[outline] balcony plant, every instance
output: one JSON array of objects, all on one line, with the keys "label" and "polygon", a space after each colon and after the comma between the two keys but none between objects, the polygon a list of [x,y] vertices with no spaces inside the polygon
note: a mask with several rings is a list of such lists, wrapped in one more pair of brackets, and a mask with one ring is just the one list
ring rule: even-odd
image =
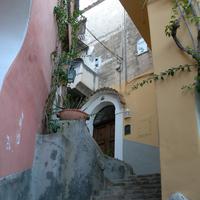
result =
[{"label": "balcony plant", "polygon": [[[77,100],[72,94],[68,87],[67,88],[68,82],[67,70],[74,59],[78,58],[79,54],[77,46],[78,38],[79,25],[82,20],[80,11],[76,10],[71,14],[70,13],[68,7],[71,3],[66,0],[60,0],[57,5],[54,9],[54,14],[56,19],[58,30],[59,45],[56,50],[56,51],[52,53],[51,57],[53,65],[53,70],[52,75],[51,86],[48,98],[47,98],[45,107],[43,123],[43,128],[44,128],[43,132],[48,133],[53,133],[57,132],[60,128],[60,124],[59,119],[87,119],[88,115],[76,109],[80,108],[83,99]],[[71,31],[71,45],[67,44],[68,43],[69,28]],[[82,115],[78,117],[73,114],[75,112]],[[67,112],[72,112],[69,114],[65,114]]]},{"label": "balcony plant", "polygon": [[62,99],[63,101],[63,106],[59,112],[57,113],[57,117],[63,120],[72,120],[81,119],[85,120],[89,119],[89,117],[87,113],[81,111],[80,109],[84,103],[85,102],[85,98],[84,97],[80,97],[74,94],[71,90],[71,88],[67,88],[67,92],[66,95],[64,95]]}]

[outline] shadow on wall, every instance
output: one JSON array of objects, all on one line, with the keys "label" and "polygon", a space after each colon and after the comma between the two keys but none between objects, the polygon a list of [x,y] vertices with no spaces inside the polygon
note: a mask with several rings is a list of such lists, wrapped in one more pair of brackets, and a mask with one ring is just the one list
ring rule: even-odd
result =
[{"label": "shadow on wall", "polygon": [[29,18],[30,16],[31,0],[19,0],[15,1],[11,0],[0,0],[0,30],[1,28],[0,35],[0,51],[1,49],[0,58],[0,88],[1,90],[3,84],[4,78],[10,67],[12,63],[16,57],[21,48],[27,32]]},{"label": "shadow on wall", "polygon": [[159,148],[157,147],[132,141],[131,141],[124,139],[123,152],[124,156],[123,154],[124,161],[131,165],[133,167],[134,171],[137,175],[141,175],[150,174],[160,173],[160,155]]}]

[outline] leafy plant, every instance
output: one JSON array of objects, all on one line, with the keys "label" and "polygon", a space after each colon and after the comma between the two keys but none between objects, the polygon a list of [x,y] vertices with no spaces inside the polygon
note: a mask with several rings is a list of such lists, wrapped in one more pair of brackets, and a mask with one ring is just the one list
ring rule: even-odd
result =
[{"label": "leafy plant", "polygon": [[[174,76],[177,72],[190,72],[192,67],[193,68],[197,69],[197,74],[194,78],[194,83],[192,83],[188,85],[182,87],[182,89],[191,89],[195,88],[199,93],[200,91],[200,15],[199,17],[200,9],[200,4],[199,0],[173,0],[172,14],[171,15],[169,22],[166,26],[165,29],[165,33],[167,37],[172,37],[174,41],[178,48],[193,58],[196,64],[192,65],[187,64],[185,65],[181,65],[177,67],[170,68],[165,71],[160,73],[159,75],[155,74],[147,79],[142,81],[142,82],[136,84],[131,88],[136,89],[144,85],[152,82],[153,81],[164,80],[168,77],[170,76]],[[185,47],[179,39],[177,35],[177,30],[181,27],[181,23],[182,21],[185,25],[187,29],[189,35],[192,42],[192,46],[190,47],[186,46]],[[191,25],[196,26],[197,34],[197,38],[195,39],[190,27]]]},{"label": "leafy plant", "polygon": [[58,5],[54,7],[54,14],[56,18],[58,29],[58,36],[60,40],[60,41],[64,42],[66,38],[67,26],[68,17],[67,8],[67,1],[65,0],[60,0],[62,1],[58,2]]},{"label": "leafy plant", "polygon": [[63,96],[63,107],[66,108],[78,109],[82,107],[84,104],[86,100],[87,99],[83,96],[79,96],[74,93],[69,89],[68,90],[67,94]]},{"label": "leafy plant", "polygon": [[[68,101],[68,107],[70,102],[77,103],[76,107],[80,105],[81,100],[74,101],[69,93],[63,95],[63,101],[64,105],[63,106],[59,105],[59,101],[56,101],[57,93],[59,87],[67,87],[68,82],[67,77],[67,72],[66,65],[70,65],[71,62],[76,58],[77,58],[79,53],[77,49],[78,35],[80,20],[82,19],[80,11],[75,10],[72,15],[68,13],[69,9],[68,7],[71,0],[59,0],[57,6],[54,7],[54,14],[56,19],[58,30],[58,37],[61,44],[61,51],[56,50],[56,51],[52,53],[51,57],[53,62],[53,69],[51,83],[51,87],[50,92],[46,101],[43,123],[44,125],[44,132],[51,133],[56,132],[60,129],[59,120],[53,117],[56,112],[64,106],[67,106]],[[68,26],[71,26],[72,34],[72,44],[70,48],[67,48],[68,38]]]},{"label": "leafy plant", "polygon": [[[200,93],[200,86],[199,82],[200,78],[200,15],[199,17],[200,9],[200,4],[198,0],[173,0],[173,4],[172,13],[169,24],[166,26],[165,31],[166,35],[173,38],[174,41],[178,48],[193,58],[196,63],[197,71],[197,75],[194,79],[194,83],[190,84],[189,83],[189,87],[183,87],[183,89],[187,88],[191,88],[191,86],[195,86],[196,90]],[[178,37],[177,34],[178,29],[181,27],[181,22],[182,20],[185,25],[192,42],[192,47],[184,46]],[[196,26],[197,30],[197,38],[195,39],[190,27],[192,25]]]},{"label": "leafy plant", "polygon": [[67,77],[66,70],[63,65],[60,65],[60,63],[56,58],[58,53],[55,53],[54,51],[52,58],[53,58],[54,68],[52,75],[51,82],[51,88],[48,97],[46,101],[45,108],[45,115],[43,121],[45,132],[49,133],[53,132],[57,132],[57,131],[59,128],[59,124],[57,119],[53,119],[52,117],[53,115],[57,110],[57,108],[54,104],[56,97],[57,89],[61,86],[66,86],[68,81],[67,82]]}]

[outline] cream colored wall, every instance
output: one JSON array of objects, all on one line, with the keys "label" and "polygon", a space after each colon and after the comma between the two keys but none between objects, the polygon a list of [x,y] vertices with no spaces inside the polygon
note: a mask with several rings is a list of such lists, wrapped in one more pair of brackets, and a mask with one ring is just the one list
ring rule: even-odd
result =
[{"label": "cream colored wall", "polygon": [[148,78],[149,73],[146,73],[146,75],[140,76],[142,78],[137,78],[129,83],[128,85],[127,83],[126,89],[124,93],[124,95],[126,102],[126,106],[129,110],[130,108],[131,118],[127,118],[124,122],[126,126],[126,124],[131,124],[131,134],[123,137],[125,137],[125,139],[132,140],[137,142],[151,145],[155,146],[159,146],[158,136],[158,132],[157,115],[156,104],[155,87],[154,83],[147,85],[144,86],[135,90],[132,89],[133,84],[140,82],[144,79]]},{"label": "cream colored wall", "polygon": [[[199,190],[200,180],[199,172],[200,168],[200,160],[199,149],[200,145],[199,134],[197,128],[196,117],[195,98],[193,92],[183,93],[181,91],[181,87],[186,84],[194,82],[195,71],[190,73],[181,73],[172,78],[162,82],[157,82],[155,87],[156,91],[157,103],[159,135],[161,159],[162,192],[162,200],[168,199],[169,195],[174,192],[183,192],[189,199],[196,200],[200,200],[200,194]],[[171,12],[171,0],[148,0],[148,12],[152,49],[154,69],[156,74],[172,66],[176,66],[180,64],[190,63],[193,61],[179,50],[172,39],[166,37],[164,33],[165,25],[168,23]],[[133,0],[121,0],[125,7],[140,9],[135,7]],[[186,30],[182,30],[179,34],[184,42],[189,43]],[[134,16],[129,13],[133,20],[134,21]]]},{"label": "cream colored wall", "polygon": [[[181,87],[186,84],[192,83],[195,72],[188,73],[184,72],[163,82],[157,82],[156,87],[157,103],[159,123],[160,143],[161,164],[162,188],[163,200],[168,198],[171,193],[176,192],[181,192],[186,195],[189,199],[196,200],[200,200],[199,184],[200,186],[200,178],[199,173],[200,169],[199,138],[196,121],[195,98],[193,92],[181,93]],[[167,0],[158,0],[156,1],[149,1],[148,9],[153,57],[154,67],[155,72],[158,73],[172,66],[177,66],[180,64],[190,63],[191,61],[188,57],[177,48],[174,42],[171,38],[167,38],[164,33],[165,25],[168,23],[171,12],[171,1]],[[187,42],[186,31],[183,30],[181,35],[183,40]]]},{"label": "cream colored wall", "polygon": [[133,79],[126,84],[123,82],[121,86],[117,85],[113,85],[110,87],[120,92],[124,98],[125,102],[125,111],[127,108],[130,112],[130,117],[124,119],[124,126],[130,124],[131,126],[131,135],[124,135],[124,139],[137,142],[154,146],[159,148],[159,140],[158,119],[157,108],[156,97],[155,84],[153,83],[146,85],[135,90],[132,89],[133,85],[141,82],[151,76],[153,72],[153,70],[151,67],[149,70]]},{"label": "cream colored wall", "polygon": [[128,13],[131,18],[134,19],[134,23],[143,37],[147,43],[149,48],[151,48],[150,34],[149,30],[148,15],[146,4],[145,2],[148,0],[120,0],[121,3],[124,7]]}]

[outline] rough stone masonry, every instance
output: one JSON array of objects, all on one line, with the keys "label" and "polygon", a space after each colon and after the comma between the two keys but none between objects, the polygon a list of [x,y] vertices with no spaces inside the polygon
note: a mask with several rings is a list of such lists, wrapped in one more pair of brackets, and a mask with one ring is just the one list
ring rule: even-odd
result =
[{"label": "rough stone masonry", "polygon": [[35,156],[32,169],[5,178],[0,181],[0,200],[89,200],[91,195],[102,188],[106,182],[114,178],[118,179],[125,178],[133,174],[131,167],[121,161],[110,158],[104,155],[89,133],[89,132],[84,121],[61,121],[62,127],[60,133],[47,135],[38,135],[36,142]]}]

